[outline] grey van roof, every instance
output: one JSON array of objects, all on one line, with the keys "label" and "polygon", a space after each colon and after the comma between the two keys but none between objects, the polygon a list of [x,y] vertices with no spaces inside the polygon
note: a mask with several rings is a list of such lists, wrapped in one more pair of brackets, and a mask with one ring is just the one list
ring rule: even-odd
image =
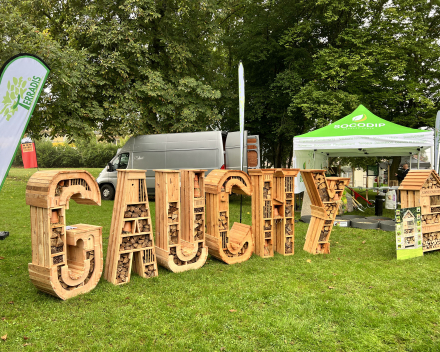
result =
[{"label": "grey van roof", "polygon": [[[221,131],[205,131],[203,132],[178,133],[147,135],[136,136],[129,139],[121,149],[121,152],[144,151],[162,151],[171,150],[194,149],[209,149],[218,148],[218,141],[221,140]],[[200,148],[200,142],[203,141],[203,148]]]}]

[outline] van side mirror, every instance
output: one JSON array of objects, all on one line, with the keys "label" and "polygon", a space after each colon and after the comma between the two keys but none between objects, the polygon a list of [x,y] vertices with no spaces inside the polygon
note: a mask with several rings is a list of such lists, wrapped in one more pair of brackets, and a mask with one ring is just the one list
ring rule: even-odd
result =
[{"label": "van side mirror", "polygon": [[109,172],[113,171],[113,166],[111,162],[110,161],[107,165],[107,171],[109,171]]}]

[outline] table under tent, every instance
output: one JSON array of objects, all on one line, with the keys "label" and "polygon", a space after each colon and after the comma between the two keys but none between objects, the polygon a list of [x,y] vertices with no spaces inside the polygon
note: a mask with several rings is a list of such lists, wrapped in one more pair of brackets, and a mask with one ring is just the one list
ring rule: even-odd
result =
[{"label": "table under tent", "polygon": [[[295,168],[306,169],[321,169],[326,167],[328,163],[328,157],[340,157],[405,156],[418,154],[422,151],[426,151],[432,155],[434,151],[434,132],[409,128],[385,120],[375,115],[361,104],[355,111],[333,123],[321,128],[293,138],[293,159]],[[295,184],[295,193],[305,192],[305,185],[301,177]]]}]

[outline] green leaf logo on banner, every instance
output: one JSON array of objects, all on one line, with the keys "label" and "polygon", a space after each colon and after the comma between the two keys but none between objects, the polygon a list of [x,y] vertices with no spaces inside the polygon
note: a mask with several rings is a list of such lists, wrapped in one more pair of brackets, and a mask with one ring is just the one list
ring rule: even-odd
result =
[{"label": "green leaf logo on banner", "polygon": [[358,115],[353,117],[352,120],[353,121],[359,122],[364,121],[368,118],[367,117],[366,114],[362,114],[364,115]]},{"label": "green leaf logo on banner", "polygon": [[7,91],[1,102],[4,106],[0,106],[0,116],[3,115],[8,122],[12,116],[18,111],[19,106],[29,110],[29,107],[19,102],[23,99],[23,98],[27,90],[26,86],[27,82],[21,77],[17,78],[13,77],[11,83],[10,79],[7,84]]}]

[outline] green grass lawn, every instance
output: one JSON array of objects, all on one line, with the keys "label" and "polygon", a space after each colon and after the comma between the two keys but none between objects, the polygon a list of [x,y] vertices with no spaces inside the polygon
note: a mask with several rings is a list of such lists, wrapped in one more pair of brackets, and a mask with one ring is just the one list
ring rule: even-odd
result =
[{"label": "green grass lawn", "polygon": [[[10,236],[0,243],[0,284],[0,336],[8,335],[6,341],[0,340],[0,351],[30,350],[35,351],[99,351],[104,350],[127,351],[428,351],[440,351],[440,253],[432,252],[423,257],[402,261],[396,261],[395,233],[376,230],[360,230],[349,228],[335,228],[331,235],[331,254],[314,256],[302,250],[308,224],[295,223],[295,256],[285,257],[276,254],[274,258],[264,259],[253,255],[249,261],[229,266],[210,257],[202,269],[175,274],[160,268],[158,278],[143,279],[133,273],[130,283],[116,287],[102,279],[94,290],[64,302],[38,291],[29,281],[27,265],[31,260],[31,245],[29,208],[25,203],[25,184],[34,170],[12,169],[0,194],[0,231],[10,231]],[[111,221],[113,201],[103,201],[101,207],[81,205],[71,201],[66,224],[85,223],[102,226],[105,259]],[[231,196],[231,221],[239,221],[239,197]],[[250,224],[251,218],[250,198],[244,198],[244,222]],[[100,169],[89,169],[96,178]],[[154,201],[150,203],[154,223]]]}]

